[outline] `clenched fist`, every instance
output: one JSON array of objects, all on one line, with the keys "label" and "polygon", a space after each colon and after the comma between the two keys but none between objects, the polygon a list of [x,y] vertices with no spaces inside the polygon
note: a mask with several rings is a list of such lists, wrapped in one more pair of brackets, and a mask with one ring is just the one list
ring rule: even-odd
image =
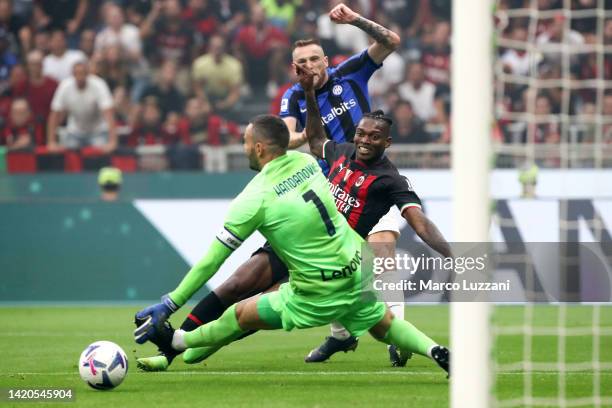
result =
[{"label": "clenched fist", "polygon": [[356,20],[361,16],[355,12],[347,6],[343,4],[340,4],[335,7],[329,12],[330,19],[335,23],[340,24],[350,24]]}]

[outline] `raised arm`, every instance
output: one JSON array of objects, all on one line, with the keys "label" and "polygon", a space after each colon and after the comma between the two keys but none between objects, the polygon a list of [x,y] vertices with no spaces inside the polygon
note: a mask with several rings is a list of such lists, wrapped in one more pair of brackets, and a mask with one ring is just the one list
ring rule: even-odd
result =
[{"label": "raised arm", "polygon": [[305,94],[307,114],[305,134],[312,154],[320,158],[323,158],[323,146],[327,138],[321,122],[321,116],[315,94],[314,85],[314,73],[308,70],[304,67],[296,66],[296,71],[300,84],[304,90]]},{"label": "raised arm", "polygon": [[283,120],[289,129],[290,138],[288,146],[289,149],[295,149],[303,145],[307,141],[305,131],[299,132],[295,131],[297,122],[296,118],[291,116],[287,116],[283,118]]},{"label": "raised arm", "polygon": [[173,313],[186,303],[218,270],[229,256],[255,231],[262,221],[263,214],[262,207],[265,190],[261,189],[258,184],[250,183],[236,199],[231,204],[223,226],[211,244],[205,256],[189,270],[176,289],[168,294],[163,296],[160,303],[148,307],[138,312],[135,317],[137,328],[134,332],[134,338],[137,343],[142,344],[149,340],[151,329],[167,319]]},{"label": "raised arm", "polygon": [[350,24],[361,29],[371,36],[375,41],[368,49],[368,54],[376,64],[382,63],[387,56],[397,49],[400,45],[401,40],[398,34],[384,27],[377,23],[367,19],[355,12],[347,6],[343,4],[339,4],[330,11],[329,15],[331,20],[338,24]]},{"label": "raised arm", "polygon": [[433,222],[427,218],[427,217],[420,208],[415,206],[406,208],[402,213],[402,215],[410,225],[418,236],[433,249],[445,257],[452,257],[451,249],[448,243]]}]

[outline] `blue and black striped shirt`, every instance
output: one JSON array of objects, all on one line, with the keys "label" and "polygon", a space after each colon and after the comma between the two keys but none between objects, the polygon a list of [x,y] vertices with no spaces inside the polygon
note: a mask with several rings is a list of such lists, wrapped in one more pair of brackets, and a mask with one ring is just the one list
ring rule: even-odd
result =
[{"label": "blue and black striped shirt", "polygon": [[[377,65],[371,58],[366,50],[353,56],[336,67],[327,69],[329,78],[323,87],[316,91],[316,95],[323,125],[328,138],[338,143],[352,142],[355,132],[356,126],[361,119],[364,113],[370,112],[370,100],[368,90],[368,81],[371,76],[383,64]],[[304,92],[301,86],[298,82],[286,91],[281,101],[280,117],[295,117],[304,129],[306,121],[306,104]]]}]

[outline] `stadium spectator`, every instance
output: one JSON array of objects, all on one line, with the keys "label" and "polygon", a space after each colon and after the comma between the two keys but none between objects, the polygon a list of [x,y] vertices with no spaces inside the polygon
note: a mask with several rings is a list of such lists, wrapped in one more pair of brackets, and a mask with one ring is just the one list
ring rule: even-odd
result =
[{"label": "stadium spectator", "polygon": [[380,106],[383,102],[385,96],[391,89],[395,89],[401,83],[404,76],[405,68],[405,61],[397,52],[393,52],[386,58],[381,68],[375,71],[368,82],[368,86],[372,102],[372,106]]},{"label": "stadium spectator", "polygon": [[272,24],[282,29],[287,32],[293,31],[293,25],[297,11],[302,2],[301,0],[261,0],[260,3],[264,10],[267,20]]},{"label": "stadium spectator", "polygon": [[183,112],[185,102],[185,98],[181,91],[177,88],[176,82],[177,64],[172,60],[165,60],[162,64],[157,74],[157,81],[145,89],[140,99],[141,104],[148,101],[153,100],[157,106],[161,109],[162,120],[165,120],[170,114],[179,115]]},{"label": "stadium spectator", "polygon": [[13,13],[13,4],[12,0],[0,0],[0,29],[3,29],[6,34],[10,49],[15,54],[23,53],[24,54],[29,51],[32,40],[32,31],[27,21],[26,21],[20,16]]},{"label": "stadium spectator", "polygon": [[12,9],[13,15],[17,16],[23,20],[29,22],[31,18],[33,9],[33,2],[30,0],[14,0],[12,5]]},{"label": "stadium spectator", "polygon": [[[327,13],[322,13],[317,20],[317,27],[318,35],[330,56],[336,55],[337,53],[352,54],[356,53],[368,47],[368,35],[358,28],[347,24],[334,24]],[[328,0],[328,11],[343,2],[341,0]],[[359,13],[359,9],[353,2],[348,5]],[[329,46],[331,41],[334,46]]]},{"label": "stadium spectator", "polygon": [[[73,68],[73,76],[67,78],[60,83],[53,98],[47,129],[47,141],[49,150],[56,150],[62,147],[69,148],[78,148],[86,146],[95,146],[108,153],[117,147],[117,136],[113,114],[113,102],[110,91],[106,83],[100,77],[90,74],[87,61],[82,61],[75,64]],[[58,128],[64,116],[67,116],[67,125],[64,132],[58,132]]]},{"label": "stadium spectator", "polygon": [[119,44],[106,46],[101,52],[96,54],[96,57],[91,61],[95,66],[95,74],[101,77],[107,84],[112,92],[116,88],[120,86],[130,90],[133,82],[130,72],[130,61],[125,57]]},{"label": "stadium spectator", "polygon": [[425,12],[435,21],[443,21],[450,22],[451,18],[451,12],[453,1],[451,0],[429,0],[424,3],[429,9]]},{"label": "stadium spectator", "polygon": [[79,43],[79,49],[85,54],[88,59],[94,57],[95,49],[95,40],[97,35],[95,31],[91,29],[85,29],[81,31]]},{"label": "stadium spectator", "polygon": [[242,0],[208,0],[213,2],[216,11],[221,24],[220,29],[220,33],[221,33],[228,38],[233,38],[239,28],[246,22],[249,11],[249,2]]},{"label": "stadium spectator", "polygon": [[54,79],[43,75],[43,54],[38,50],[34,50],[27,54],[26,68],[28,77],[25,95],[31,107],[32,112],[36,121],[45,125],[50,112],[52,99],[58,84]]},{"label": "stadium spectator", "polygon": [[128,138],[128,145],[132,147],[148,145],[168,144],[172,142],[172,136],[165,131],[163,124],[162,112],[156,101],[153,100],[149,100],[145,102],[137,122]]},{"label": "stadium spectator", "polygon": [[294,83],[296,83],[298,78],[296,74],[295,69],[292,65],[288,65],[286,69],[286,76],[285,74],[286,82],[280,86],[276,94],[270,102],[269,106],[268,113],[273,114],[279,114],[281,107],[281,101],[283,96],[287,90],[292,87]]},{"label": "stadium spectator", "polygon": [[423,121],[430,121],[435,122],[437,114],[435,103],[435,94],[436,90],[433,84],[425,80],[423,65],[419,62],[415,62],[406,68],[406,76],[405,81],[398,86],[398,93],[403,100],[409,101],[417,116]]},{"label": "stadium spectator", "polygon": [[152,3],[156,0],[122,0],[122,5],[126,12],[126,18],[127,22],[135,26],[140,27],[146,18],[149,14],[152,8]]},{"label": "stadium spectator", "polygon": [[96,52],[100,52],[105,48],[111,46],[119,46],[122,51],[130,61],[135,62],[140,60],[142,53],[142,46],[139,28],[126,22],[122,9],[114,3],[108,3],[103,7],[104,19],[104,26],[97,34],[95,38],[95,48]]},{"label": "stadium spectator", "polygon": [[424,67],[426,79],[436,85],[438,93],[449,93],[450,73],[450,60],[451,56],[450,41],[450,36],[451,30],[450,25],[447,21],[443,21],[436,24],[432,33],[430,43],[425,46],[422,52],[422,62]]},{"label": "stadium spectator", "polygon": [[605,45],[612,45],[612,18],[610,18],[605,20],[604,29],[603,35],[604,35],[603,41]]},{"label": "stadium spectator", "polygon": [[573,45],[579,45],[584,44],[585,41],[583,35],[574,30],[565,30],[565,17],[561,14],[559,14],[550,21],[536,39],[536,43],[539,45],[554,43],[561,43]]},{"label": "stadium spectator", "polygon": [[34,0],[33,21],[39,28],[56,29],[64,30],[70,36],[75,35],[80,27],[87,12],[88,0],[61,0],[63,1]]},{"label": "stadium spectator", "polygon": [[33,37],[33,49],[41,51],[43,55],[47,55],[50,51],[50,32],[45,29],[40,29],[35,31]]},{"label": "stadium spectator", "polygon": [[255,5],[251,8],[250,23],[239,29],[234,42],[234,53],[242,62],[245,68],[248,81],[254,92],[259,92],[266,88],[267,95],[271,97],[275,94],[283,73],[285,54],[288,50],[289,44],[288,36],[283,31],[269,23],[266,19],[264,11],[261,6]]},{"label": "stadium spectator", "polygon": [[12,101],[16,98],[24,97],[26,92],[27,78],[27,74],[22,64],[16,64],[11,71],[10,76],[3,89],[0,93],[0,125],[6,122],[8,118]]},{"label": "stadium spectator", "polygon": [[136,113],[131,100],[129,96],[129,90],[121,86],[117,86],[112,93],[114,109],[114,116],[117,126],[126,126],[136,122],[133,118]]},{"label": "stadium spectator", "polygon": [[392,112],[402,99],[401,98],[397,90],[393,89],[395,90],[392,90],[386,94],[383,102],[380,106],[380,108],[386,112]]},{"label": "stadium spectator", "polygon": [[[311,38],[319,40],[325,49],[329,48],[331,52],[332,46],[327,47],[327,45],[319,36],[317,29],[317,21],[318,15],[313,9],[303,13],[296,14],[295,27],[290,34],[290,38],[292,42],[305,38]],[[332,54],[335,55],[336,51]]]},{"label": "stadium spectator", "polygon": [[52,31],[49,44],[50,54],[45,57],[43,61],[43,73],[59,82],[70,77],[75,63],[86,60],[86,56],[82,51],[67,49],[66,38],[64,31],[61,29],[56,29]]},{"label": "stadium spectator", "polygon": [[422,51],[421,59],[424,69],[426,80],[434,84],[436,88],[435,102],[437,115],[436,116],[436,122],[442,124],[447,125],[449,121],[450,107],[450,71],[451,57],[450,36],[451,30],[450,23],[446,21],[441,21],[436,24],[431,35]]},{"label": "stadium spectator", "polygon": [[181,131],[178,119],[175,115],[164,122],[162,120],[161,112],[155,101],[150,100],[145,103],[139,120],[134,128],[128,138],[128,145],[132,147],[147,145],[161,145],[165,146],[165,159],[152,159],[142,166],[150,170],[161,170],[167,168],[168,166],[172,169],[194,169],[198,167],[199,161],[199,154],[196,148],[190,145],[189,135]]},{"label": "stadium spectator", "polygon": [[534,108],[535,108],[534,114],[537,116],[537,124],[532,124],[533,130],[533,142],[538,143],[560,143],[560,131],[558,123],[554,122],[550,122],[550,115],[552,115],[552,101],[550,96],[546,93],[542,93],[536,96]]},{"label": "stadium spectator", "polygon": [[432,142],[430,135],[425,131],[423,121],[416,116],[412,104],[408,101],[400,101],[393,111],[392,117],[393,121],[393,125],[391,128],[391,135],[394,143],[420,144]]},{"label": "stadium spectator", "polygon": [[393,1],[384,1],[380,3],[380,8],[391,22],[399,26],[400,29],[403,33],[402,38],[412,38],[418,33],[424,21],[427,10],[427,1],[399,0],[395,0]]},{"label": "stadium spectator", "polygon": [[[509,48],[502,54],[501,61],[504,71],[511,74],[526,76],[529,74],[530,66],[530,59],[529,54],[526,50],[518,48]],[[527,44],[528,35],[527,28],[520,26],[515,26],[512,30],[510,38],[518,43]]]},{"label": "stadium spectator", "polygon": [[8,34],[4,29],[0,28],[0,92],[3,92],[9,85],[9,79],[11,72],[13,68],[18,62],[17,54],[16,56],[12,51],[11,53]]},{"label": "stadium spectator", "polygon": [[211,36],[220,31],[221,25],[214,3],[209,0],[189,0],[185,9],[182,13],[182,18],[189,26],[193,27],[196,34],[195,40],[198,51],[205,50],[204,46],[208,41]]},{"label": "stadium spectator", "polygon": [[164,60],[172,60],[177,64],[176,81],[177,86],[184,94],[190,90],[190,74],[189,69],[194,53],[194,41],[193,28],[181,17],[182,11],[179,0],[154,1],[150,12],[140,27],[141,37],[147,41],[148,50],[147,54],[152,66],[159,66]]},{"label": "stadium spectator", "polygon": [[28,103],[26,99],[22,98],[17,98],[12,101],[8,120],[0,135],[0,145],[4,145],[10,150],[24,149],[31,148],[36,144],[44,144],[44,132],[41,125],[35,122]]},{"label": "stadium spectator", "polygon": [[192,98],[187,102],[186,109],[186,113],[179,123],[180,133],[188,136],[191,143],[196,145],[203,144],[212,146],[216,146],[239,143],[241,137],[240,130],[237,124],[226,120],[218,115],[212,114],[200,98]]},{"label": "stadium spectator", "polygon": [[214,111],[223,116],[230,117],[234,117],[236,112],[239,108],[239,102],[241,94],[241,88],[243,84],[243,68],[241,62],[236,58],[228,54],[225,49],[225,40],[220,35],[216,35],[211,38],[208,53],[203,55],[195,60],[193,64],[192,73],[193,79],[195,83],[194,89],[196,96],[202,99],[208,99]]}]

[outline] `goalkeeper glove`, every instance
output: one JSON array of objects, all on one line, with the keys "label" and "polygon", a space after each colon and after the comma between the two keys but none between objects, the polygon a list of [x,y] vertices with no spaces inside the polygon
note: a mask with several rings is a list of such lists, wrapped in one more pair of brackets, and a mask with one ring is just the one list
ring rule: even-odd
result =
[{"label": "goalkeeper glove", "polygon": [[179,308],[169,296],[170,295],[163,295],[160,303],[150,306],[136,313],[135,318],[135,323],[137,327],[134,333],[134,338],[137,343],[142,344],[149,340],[149,335],[152,334],[156,325],[164,321]]}]

